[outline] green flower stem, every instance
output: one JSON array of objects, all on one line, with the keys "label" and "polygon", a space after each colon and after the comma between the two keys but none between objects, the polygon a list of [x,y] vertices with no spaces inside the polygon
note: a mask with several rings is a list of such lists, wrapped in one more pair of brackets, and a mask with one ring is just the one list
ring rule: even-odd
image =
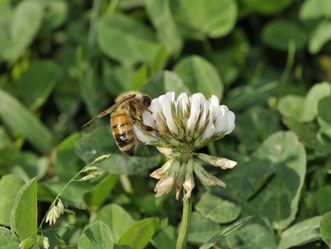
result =
[{"label": "green flower stem", "polygon": [[68,181],[57,195],[51,204],[43,218],[38,228],[38,232],[39,232],[46,219],[46,217],[51,208],[55,205],[56,202],[62,194],[73,181],[76,180],[77,177],[84,171],[85,167],[79,171],[75,176]]},{"label": "green flower stem", "polygon": [[191,198],[186,198],[188,199],[184,199],[183,204],[182,220],[179,228],[179,232],[176,245],[176,249],[184,249],[186,248],[187,234],[187,230],[189,222],[191,210]]}]

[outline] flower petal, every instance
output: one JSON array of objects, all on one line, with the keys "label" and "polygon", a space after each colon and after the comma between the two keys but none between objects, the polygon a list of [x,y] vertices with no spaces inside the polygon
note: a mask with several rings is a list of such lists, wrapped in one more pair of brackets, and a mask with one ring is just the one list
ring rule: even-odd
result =
[{"label": "flower petal", "polygon": [[159,197],[170,192],[171,192],[174,183],[174,179],[175,180],[173,176],[168,176],[161,178],[156,185],[154,189],[155,193],[156,191],[155,197]]},{"label": "flower petal", "polygon": [[158,141],[158,139],[157,138],[150,135],[146,132],[141,129],[140,126],[135,124],[133,127],[136,138],[141,142],[147,144],[151,144]]},{"label": "flower petal", "polygon": [[209,108],[210,118],[212,122],[215,122],[217,118],[218,111],[219,105],[219,99],[214,95],[213,94],[209,100],[210,104],[209,102]]},{"label": "flower petal", "polygon": [[186,169],[187,165],[186,163],[182,163],[180,167],[180,170],[177,176],[176,177],[176,199],[178,200],[180,199],[180,195],[183,185],[183,184],[185,177]]},{"label": "flower petal", "polygon": [[194,136],[197,137],[200,135],[199,131],[201,132],[202,129],[206,127],[206,123],[209,121],[207,120],[209,109],[209,103],[208,101],[204,101],[201,106],[200,116],[198,121],[197,128],[198,133]]},{"label": "flower petal", "polygon": [[186,129],[186,134],[188,137],[190,139],[194,133],[196,125],[200,115],[202,105],[203,105],[205,100],[204,96],[200,93],[195,93],[197,94],[193,94],[190,98],[191,105],[190,112],[190,116],[187,122]]},{"label": "flower petal", "polygon": [[195,183],[193,175],[193,167],[194,163],[193,159],[190,159],[187,164],[186,170],[184,184],[183,182],[183,187],[185,191],[185,195],[184,195],[183,199],[187,199],[191,197],[192,190],[194,189],[195,185]]},{"label": "flower petal", "polygon": [[206,154],[200,153],[197,154],[197,155],[201,160],[206,162],[211,165],[222,168],[223,169],[230,169],[236,166],[237,164],[237,162],[230,160],[226,158],[220,157],[211,156]]},{"label": "flower petal", "polygon": [[172,159],[168,160],[161,168],[159,168],[151,173],[150,175],[151,177],[156,179],[160,179],[164,177],[165,177],[165,176],[172,165],[174,161],[174,159]]},{"label": "flower petal", "polygon": [[151,127],[155,129],[156,128],[155,125],[155,119],[154,121],[153,117],[152,113],[151,113],[147,111],[145,111],[142,116],[143,122],[145,125]]},{"label": "flower petal", "polygon": [[178,112],[178,116],[182,118],[189,118],[190,110],[190,103],[189,98],[186,92],[184,92],[179,95],[176,102],[176,111]]},{"label": "flower petal", "polygon": [[159,149],[157,150],[166,156],[167,157],[172,157],[170,156],[174,153],[173,152],[172,148],[167,147],[163,147],[159,146],[155,148]]},{"label": "flower petal", "polygon": [[175,93],[173,92],[171,92],[158,98],[162,104],[162,107],[163,115],[167,124],[168,128],[172,134],[177,135],[179,134],[178,129],[174,120],[174,118],[172,114],[172,111],[174,108],[173,104],[174,100]]},{"label": "flower petal", "polygon": [[211,186],[216,185],[224,187],[226,186],[225,183],[216,177],[212,175],[203,169],[199,164],[200,163],[195,162],[194,167],[194,171],[203,185],[207,186]]},{"label": "flower petal", "polygon": [[209,120],[209,121],[204,131],[203,132],[201,139],[201,142],[204,143],[208,141],[214,134],[216,130],[214,125],[212,121]]},{"label": "flower petal", "polygon": [[227,116],[228,108],[224,105],[222,105],[218,107],[218,111],[217,118],[215,123],[216,129],[216,133],[219,134],[224,135],[226,132],[228,127]]},{"label": "flower petal", "polygon": [[230,133],[234,130],[235,126],[235,114],[231,111],[229,111],[228,114],[227,119],[228,125],[228,129],[226,133],[224,134],[228,134]]},{"label": "flower petal", "polygon": [[160,101],[159,102],[159,98],[155,98],[157,99],[153,99],[149,108],[149,109],[152,113],[152,115],[154,119],[155,121],[156,119],[156,117],[158,113],[162,113],[162,105]]},{"label": "flower petal", "polygon": [[156,128],[161,135],[166,135],[168,132],[169,131],[165,120],[162,113],[161,114],[160,112],[156,114],[155,122],[156,124]]}]

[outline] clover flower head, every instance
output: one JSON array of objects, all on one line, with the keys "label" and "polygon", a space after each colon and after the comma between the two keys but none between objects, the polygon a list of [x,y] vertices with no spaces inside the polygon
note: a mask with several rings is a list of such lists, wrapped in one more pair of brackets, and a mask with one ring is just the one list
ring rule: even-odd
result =
[{"label": "clover flower head", "polygon": [[222,169],[226,169],[233,168],[237,163],[225,158],[211,156],[206,154],[195,152],[199,149],[211,142],[219,139],[232,132],[235,126],[235,114],[229,110],[227,106],[219,104],[219,99],[213,95],[207,100],[202,93],[196,93],[190,96],[186,93],[182,93],[176,98],[174,91],[168,93],[152,100],[149,110],[144,112],[142,117],[143,125],[136,123],[134,126],[135,133],[139,141],[148,145],[156,146],[158,150],[166,156],[168,160],[162,167],[152,172],[150,176],[159,180],[155,187],[156,197],[161,196],[170,192],[175,185],[176,189],[176,198],[179,199],[182,189],[184,189],[184,198],[190,198],[193,189],[195,185],[193,174],[194,172],[203,184],[208,186],[215,185],[226,186],[223,182],[216,177],[205,171],[201,164],[201,160]]}]

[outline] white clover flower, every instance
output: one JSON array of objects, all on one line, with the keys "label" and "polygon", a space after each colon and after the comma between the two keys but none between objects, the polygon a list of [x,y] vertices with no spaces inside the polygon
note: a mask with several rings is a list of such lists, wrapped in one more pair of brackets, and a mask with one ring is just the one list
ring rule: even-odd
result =
[{"label": "white clover flower", "polygon": [[152,100],[149,110],[144,112],[142,117],[145,128],[137,122],[134,126],[134,130],[137,138],[140,142],[150,145],[156,146],[158,150],[168,158],[168,161],[160,168],[151,173],[151,177],[155,178],[159,180],[154,189],[157,197],[169,193],[175,184],[176,190],[176,197],[178,200],[183,187],[184,191],[184,198],[190,198],[193,189],[195,185],[193,175],[193,171],[204,185],[215,185],[226,186],[223,182],[203,169],[200,160],[222,169],[229,169],[234,167],[237,163],[226,158],[210,156],[206,154],[194,152],[209,143],[219,139],[232,132],[235,127],[235,115],[224,105],[219,105],[219,99],[213,95],[207,101],[202,93],[198,93],[188,96],[187,93],[181,93],[176,99],[174,91],[168,93]]}]

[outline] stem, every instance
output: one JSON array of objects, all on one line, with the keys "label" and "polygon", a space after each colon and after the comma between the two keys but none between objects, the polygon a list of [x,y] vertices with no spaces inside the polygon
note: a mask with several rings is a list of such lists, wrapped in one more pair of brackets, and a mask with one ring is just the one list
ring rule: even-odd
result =
[{"label": "stem", "polygon": [[68,181],[57,195],[51,204],[42,220],[38,228],[38,233],[42,227],[42,226],[44,223],[47,215],[50,210],[55,204],[56,202],[62,194],[73,181],[80,175],[85,168],[84,168],[81,170],[73,177]]},{"label": "stem", "polygon": [[291,41],[288,46],[288,52],[286,65],[280,79],[281,84],[280,85],[280,90],[282,95],[284,95],[285,88],[285,84],[286,85],[291,72],[292,67],[294,63],[295,55],[295,43],[292,41]]},{"label": "stem", "polygon": [[187,229],[189,221],[191,210],[191,203],[190,198],[188,198],[183,200],[183,205],[182,220],[179,228],[179,232],[176,245],[176,249],[184,249],[186,248],[187,234]]}]

